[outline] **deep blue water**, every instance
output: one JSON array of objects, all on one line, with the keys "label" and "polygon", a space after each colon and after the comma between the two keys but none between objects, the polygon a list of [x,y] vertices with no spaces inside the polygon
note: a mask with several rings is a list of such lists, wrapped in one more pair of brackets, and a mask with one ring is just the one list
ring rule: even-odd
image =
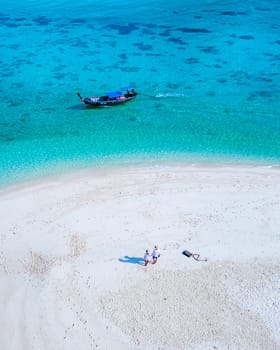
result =
[{"label": "deep blue water", "polygon": [[[81,1],[77,2],[57,0],[50,3],[46,1],[0,1],[0,61],[1,71],[0,90],[1,94],[0,139],[0,183],[11,182],[39,174],[95,164],[141,161],[180,160],[193,163],[214,162],[280,164],[280,115],[279,111],[280,39],[280,1],[196,1],[192,0],[156,1]],[[76,95],[78,90],[84,96],[101,94],[131,83],[141,93],[136,100],[125,105],[111,108],[85,110]]]}]

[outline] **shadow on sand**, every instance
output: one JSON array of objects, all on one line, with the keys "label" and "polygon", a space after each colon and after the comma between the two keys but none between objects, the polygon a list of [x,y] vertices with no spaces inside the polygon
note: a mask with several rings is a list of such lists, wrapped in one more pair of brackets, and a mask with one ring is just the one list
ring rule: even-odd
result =
[{"label": "shadow on sand", "polygon": [[144,259],[140,257],[136,257],[124,256],[124,258],[122,259],[118,259],[120,262],[125,263],[137,264],[142,265],[144,264]]}]

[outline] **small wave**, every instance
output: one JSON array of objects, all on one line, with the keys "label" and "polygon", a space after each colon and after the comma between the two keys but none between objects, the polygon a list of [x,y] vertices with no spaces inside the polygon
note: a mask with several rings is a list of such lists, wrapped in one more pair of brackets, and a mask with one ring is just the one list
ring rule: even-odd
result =
[{"label": "small wave", "polygon": [[157,98],[163,98],[174,97],[172,98],[176,97],[175,98],[179,97],[183,97],[186,96],[182,93],[158,93],[158,94],[154,96]]}]

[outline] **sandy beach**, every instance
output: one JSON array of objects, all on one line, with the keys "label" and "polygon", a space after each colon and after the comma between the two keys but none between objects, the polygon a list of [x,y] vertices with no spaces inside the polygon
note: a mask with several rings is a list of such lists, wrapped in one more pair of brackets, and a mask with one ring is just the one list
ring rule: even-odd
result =
[{"label": "sandy beach", "polygon": [[[280,169],[271,167],[190,166],[184,165],[92,169],[38,180],[0,190],[0,309],[0,348],[6,350],[37,349],[97,349],[122,350],[129,349],[166,350],[194,349],[273,350],[280,349],[280,214]],[[151,250],[156,243],[162,253],[157,264],[144,267],[143,256],[147,248]],[[197,261],[182,254],[184,249],[199,254],[208,261]]]}]

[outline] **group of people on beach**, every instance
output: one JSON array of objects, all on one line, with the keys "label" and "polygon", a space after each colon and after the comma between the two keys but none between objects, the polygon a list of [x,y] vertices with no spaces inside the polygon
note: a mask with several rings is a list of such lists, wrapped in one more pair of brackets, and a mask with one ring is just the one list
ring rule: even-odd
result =
[{"label": "group of people on beach", "polygon": [[156,264],[157,261],[160,256],[160,251],[157,245],[155,245],[151,254],[150,255],[149,249],[146,249],[144,256],[144,266],[146,266],[148,265],[150,261],[150,257],[152,257],[152,264]]}]

